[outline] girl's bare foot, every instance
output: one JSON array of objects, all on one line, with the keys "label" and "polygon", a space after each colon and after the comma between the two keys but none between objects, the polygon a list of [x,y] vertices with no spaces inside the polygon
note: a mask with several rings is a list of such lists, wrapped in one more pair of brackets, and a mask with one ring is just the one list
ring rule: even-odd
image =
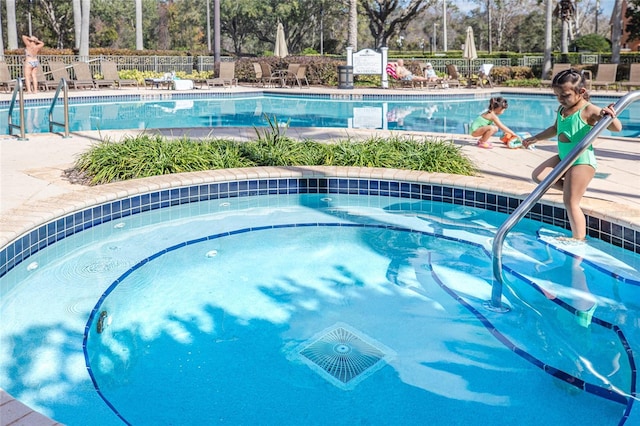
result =
[{"label": "girl's bare foot", "polygon": [[586,239],[580,239],[572,237],[566,236],[559,236],[555,239],[559,242],[570,245],[578,245],[586,243]]}]

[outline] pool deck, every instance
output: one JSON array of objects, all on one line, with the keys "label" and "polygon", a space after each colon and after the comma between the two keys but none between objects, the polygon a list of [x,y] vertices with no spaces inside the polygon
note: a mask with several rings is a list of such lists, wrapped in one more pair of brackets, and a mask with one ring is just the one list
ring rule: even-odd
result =
[{"label": "pool deck", "polygon": [[[76,157],[105,136],[115,141],[140,131],[86,132],[72,133],[69,139],[57,134],[27,135],[27,140],[18,140],[17,136],[0,135],[0,246],[3,246],[27,230],[58,215],[66,214],[81,205],[104,201],[106,194],[128,195],[132,191],[191,183],[203,175],[194,173],[143,179],[100,186],[91,188],[71,183],[64,177],[63,171],[71,167]],[[600,138],[595,145],[599,164],[598,173],[589,188],[582,204],[586,211],[597,211],[620,221],[640,226],[640,140],[633,138]],[[536,150],[508,149],[494,137],[494,149],[486,150],[475,147],[475,138],[465,135],[437,134],[436,137],[451,139],[475,163],[478,173],[474,185],[506,193],[525,196],[535,188],[530,178],[532,169],[555,152],[555,142],[540,143]],[[392,134],[422,137],[429,134],[417,132],[345,129],[310,128],[306,129],[287,129],[288,136],[320,140],[355,139]],[[54,425],[59,424],[28,408],[0,389],[0,425]],[[243,92],[253,90],[283,91],[290,94],[328,93],[343,94],[402,94],[445,93],[442,89],[421,90],[403,89],[396,90],[370,89],[343,90],[313,87],[309,89],[265,89],[240,86],[232,89],[216,88],[206,90],[212,92]],[[331,168],[345,176],[400,178],[404,175],[411,176],[415,174],[395,170],[381,171],[377,169]],[[70,90],[70,96],[81,96],[166,93],[163,89],[124,89]],[[215,137],[230,137],[245,140],[254,138],[256,132],[251,128],[224,128],[215,130]],[[548,93],[548,89],[462,89],[446,89],[447,94],[477,92]],[[281,176],[296,173],[286,168],[261,168],[254,177]],[[220,178],[227,176],[233,178],[253,172],[245,170],[209,172]],[[455,184],[465,180],[458,176],[441,175],[441,183]],[[558,204],[562,202],[560,192],[551,190],[544,198]],[[46,92],[29,97],[51,98],[53,92]],[[625,92],[591,92],[619,96]],[[11,94],[2,93],[0,101],[11,99]],[[200,131],[201,137],[210,134],[208,129]],[[191,131],[190,136],[199,137],[198,131]],[[204,90],[193,90],[200,94]]]}]

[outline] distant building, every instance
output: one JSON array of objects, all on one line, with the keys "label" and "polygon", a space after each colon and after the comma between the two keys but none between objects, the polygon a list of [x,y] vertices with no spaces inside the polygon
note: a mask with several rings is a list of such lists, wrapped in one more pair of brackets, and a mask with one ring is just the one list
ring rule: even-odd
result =
[{"label": "distant building", "polygon": [[622,27],[621,46],[621,50],[626,51],[640,51],[640,39],[630,40],[629,41],[630,35],[625,29],[629,19],[625,17],[628,5],[627,0],[623,0],[622,9],[622,19],[623,23]]}]

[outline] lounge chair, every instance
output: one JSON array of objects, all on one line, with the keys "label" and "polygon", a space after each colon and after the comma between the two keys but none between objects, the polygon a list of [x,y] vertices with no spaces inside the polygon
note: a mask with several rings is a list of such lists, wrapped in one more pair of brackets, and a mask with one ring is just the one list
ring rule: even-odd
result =
[{"label": "lounge chair", "polygon": [[101,71],[104,79],[110,81],[114,81],[117,88],[121,88],[123,86],[132,86],[139,87],[139,82],[135,79],[124,79],[120,78],[117,67],[117,63],[110,61],[101,61]]},{"label": "lounge chair", "polygon": [[219,76],[218,78],[222,79],[225,86],[238,86],[238,81],[235,75],[235,62],[231,61],[226,62],[220,62]]},{"label": "lounge chair", "polygon": [[285,71],[286,75],[285,76],[285,80],[288,81],[292,78],[295,78],[297,71],[300,66],[300,64],[294,63],[290,63],[288,66],[287,70]]},{"label": "lounge chair", "polygon": [[455,64],[446,64],[447,70],[448,78],[445,83],[448,84],[448,87],[459,87],[466,81],[460,74]]},{"label": "lounge chair", "polygon": [[76,80],[80,82],[84,82],[93,81],[93,88],[108,87],[115,87],[115,81],[106,79],[95,79],[92,74],[88,62],[74,62],[72,65],[74,72]]},{"label": "lounge chair", "polygon": [[94,88],[95,86],[92,79],[87,81],[73,80],[69,77],[66,64],[60,61],[49,61],[49,65],[51,73],[56,84],[56,87],[61,79],[65,79],[68,85],[76,89],[78,88],[87,87]]},{"label": "lounge chair", "polygon": [[628,87],[629,92],[632,87],[640,87],[640,63],[634,63],[630,65],[630,69],[629,80],[619,83],[619,87]]},{"label": "lounge chair", "polygon": [[560,72],[571,68],[571,64],[569,63],[555,63],[552,68],[551,72],[550,73],[550,79],[542,79],[540,82],[541,86],[551,86],[554,77]]},{"label": "lounge chair", "polygon": [[310,88],[308,80],[306,76],[306,65],[297,65],[294,75],[287,75],[287,85],[293,86],[297,84],[299,88],[303,88],[303,85],[306,84],[306,88]]},{"label": "lounge chair", "polygon": [[254,85],[258,85],[261,84],[262,80],[262,68],[259,63],[254,62],[253,65],[255,76]]},{"label": "lounge chair", "polygon": [[200,81],[201,85],[200,88],[205,88],[219,86],[226,87],[230,87],[237,86],[237,79],[235,76],[235,62],[225,62],[220,62],[219,69],[219,77],[207,79]]},{"label": "lounge chair", "polygon": [[263,87],[282,87],[285,85],[285,81],[286,73],[279,71],[274,72],[269,64],[265,62],[261,62],[260,65],[262,71],[262,75],[261,82]]},{"label": "lounge chair", "polygon": [[596,88],[604,86],[605,90],[610,88],[608,87],[613,85],[617,86],[616,76],[618,64],[599,64],[596,72],[595,79],[588,81],[592,87]]},{"label": "lounge chair", "polygon": [[47,74],[45,74],[43,68],[42,63],[37,66],[36,76],[39,90],[46,91],[52,89],[56,89],[58,83],[52,80],[48,79]]},{"label": "lounge chair", "polygon": [[490,75],[492,69],[494,65],[492,64],[484,64],[480,66],[478,73],[478,78],[476,84],[484,89],[486,85],[491,88],[495,87]]},{"label": "lounge chair", "polygon": [[16,87],[17,80],[11,78],[10,71],[7,63],[1,60],[0,65],[0,87],[4,88],[7,93],[12,90]]},{"label": "lounge chair", "polygon": [[392,86],[399,87],[397,86],[404,87],[415,88],[417,82],[421,88],[424,86],[420,83],[427,84],[427,88],[428,87],[436,84],[434,83],[430,83],[425,81],[421,82],[406,79],[402,79],[397,75],[396,68],[397,64],[395,62],[391,62],[387,64],[386,71],[389,77],[389,81]]}]

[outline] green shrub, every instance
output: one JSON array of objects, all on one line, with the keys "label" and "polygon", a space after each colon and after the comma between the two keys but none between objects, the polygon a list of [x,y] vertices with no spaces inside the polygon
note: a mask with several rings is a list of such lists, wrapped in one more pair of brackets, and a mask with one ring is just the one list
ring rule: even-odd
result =
[{"label": "green shrub", "polygon": [[374,167],[393,168],[467,175],[471,175],[476,171],[471,161],[461,153],[460,149],[450,141],[431,139],[416,140],[410,137],[394,136],[388,138],[376,137],[361,141],[342,140],[335,143],[321,143],[311,140],[297,141],[286,136],[276,120],[272,118],[270,128],[259,133],[257,140],[246,142],[220,139],[200,140],[191,140],[185,137],[177,139],[167,139],[158,135],[142,135],[124,138],[121,142],[102,141],[80,156],[69,173],[83,177],[86,182],[93,185],[144,177],[176,173],[242,167],[263,166],[298,166],[313,165]]},{"label": "green shrub", "polygon": [[540,87],[540,80],[536,78],[531,78],[530,79],[508,80],[501,83],[505,86],[510,87]]}]

